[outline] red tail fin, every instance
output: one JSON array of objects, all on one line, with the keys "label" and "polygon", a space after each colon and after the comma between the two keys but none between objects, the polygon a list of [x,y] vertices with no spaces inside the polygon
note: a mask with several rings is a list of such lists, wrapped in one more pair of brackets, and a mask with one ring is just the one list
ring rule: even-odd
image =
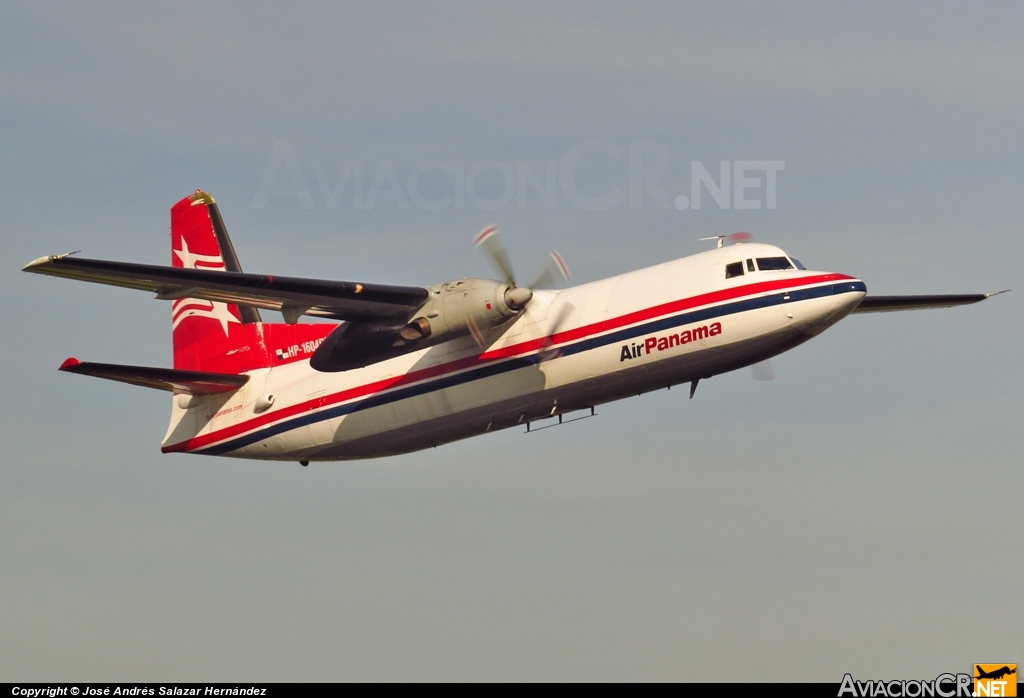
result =
[{"label": "red tail fin", "polygon": [[[252,341],[259,317],[255,310],[231,304],[182,297],[172,302],[174,369],[236,373],[269,364],[258,342]],[[178,202],[171,208],[171,265],[177,267],[241,271],[212,196],[198,191]]]},{"label": "red tail fin", "polygon": [[[307,324],[297,325],[263,324],[256,308],[192,298],[181,298],[172,302],[174,368],[180,370],[235,374],[307,359],[335,326],[326,324]],[[172,266],[240,272],[241,268],[214,199],[198,189],[194,194],[178,202],[171,209]]]}]

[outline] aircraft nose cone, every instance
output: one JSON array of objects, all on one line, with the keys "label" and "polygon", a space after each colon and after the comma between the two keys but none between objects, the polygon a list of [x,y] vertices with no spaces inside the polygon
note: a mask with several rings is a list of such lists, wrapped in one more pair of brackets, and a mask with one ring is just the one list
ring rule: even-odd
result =
[{"label": "aircraft nose cone", "polygon": [[860,280],[847,277],[849,281],[844,281],[832,287],[833,294],[815,300],[800,313],[798,325],[804,333],[812,336],[818,334],[847,316],[859,305],[865,294],[865,285]]},{"label": "aircraft nose cone", "polygon": [[833,297],[836,302],[831,319],[835,322],[845,317],[859,305],[866,294],[866,286],[863,281],[848,276],[845,280],[833,286]]},{"label": "aircraft nose cone", "polygon": [[514,310],[521,310],[533,298],[533,293],[531,289],[520,287],[514,287],[507,290],[503,296],[507,305]]}]

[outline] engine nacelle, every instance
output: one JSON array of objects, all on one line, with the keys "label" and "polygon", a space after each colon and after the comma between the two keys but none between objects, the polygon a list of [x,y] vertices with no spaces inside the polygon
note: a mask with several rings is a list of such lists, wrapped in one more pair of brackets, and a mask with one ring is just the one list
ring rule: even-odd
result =
[{"label": "engine nacelle", "polygon": [[[481,332],[503,325],[518,315],[532,295],[527,289],[514,289],[510,284],[486,279],[458,279],[427,288],[431,296],[415,315],[426,319],[430,323],[431,337],[448,339],[469,333],[470,320]],[[524,300],[518,297],[523,290],[530,295]]]},{"label": "engine nacelle", "polygon": [[428,287],[428,300],[405,321],[346,322],[335,329],[318,348],[311,359],[311,366],[316,370],[333,372],[353,369],[472,333],[471,324],[481,333],[512,321],[533,297],[531,290],[488,279],[460,279]]}]

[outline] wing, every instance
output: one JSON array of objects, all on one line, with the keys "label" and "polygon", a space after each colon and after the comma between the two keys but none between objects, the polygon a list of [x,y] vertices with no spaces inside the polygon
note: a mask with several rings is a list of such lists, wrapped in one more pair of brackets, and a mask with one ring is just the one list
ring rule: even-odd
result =
[{"label": "wing", "polygon": [[249,380],[249,376],[245,375],[224,374],[194,371],[88,362],[82,362],[70,357],[58,369],[62,371],[81,374],[147,387],[195,395],[235,391]]},{"label": "wing", "polygon": [[301,314],[340,320],[361,321],[405,316],[423,304],[429,294],[424,288],[285,277],[216,270],[170,267],[79,258],[66,255],[39,258],[22,269],[29,272],[125,287],[153,292],[160,299],[170,300],[187,297],[281,311],[288,322],[295,322]]},{"label": "wing", "polygon": [[931,295],[881,296],[866,296],[852,313],[863,313],[884,312],[951,307],[976,303],[998,294],[1007,292],[1009,290],[985,294],[953,294]]}]

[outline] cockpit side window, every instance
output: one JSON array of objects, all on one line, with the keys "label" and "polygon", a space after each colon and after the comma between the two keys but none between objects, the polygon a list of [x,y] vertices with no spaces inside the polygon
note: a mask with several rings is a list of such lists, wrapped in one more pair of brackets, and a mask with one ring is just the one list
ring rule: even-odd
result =
[{"label": "cockpit side window", "polygon": [[757,266],[760,271],[783,270],[793,269],[794,267],[786,257],[770,257],[766,258],[757,258]]},{"label": "cockpit side window", "polygon": [[753,259],[749,258],[746,261],[747,271],[751,272],[755,272],[755,268]]},{"label": "cockpit side window", "polygon": [[725,265],[725,278],[728,279],[744,275],[743,264],[742,262],[736,262]]}]

